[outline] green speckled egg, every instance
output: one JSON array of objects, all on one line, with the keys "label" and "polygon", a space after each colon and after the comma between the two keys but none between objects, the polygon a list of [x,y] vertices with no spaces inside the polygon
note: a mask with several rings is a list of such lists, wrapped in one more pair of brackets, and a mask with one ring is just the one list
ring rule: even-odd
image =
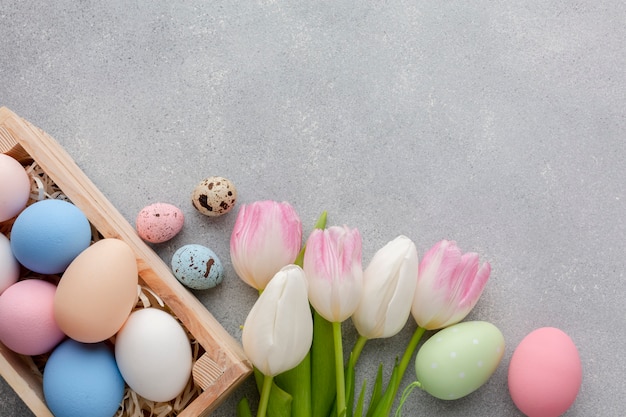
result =
[{"label": "green speckled egg", "polygon": [[418,351],[415,364],[417,379],[424,390],[435,397],[446,400],[454,400],[465,396],[481,387],[495,371],[501,360],[504,352],[504,338],[499,329],[490,323],[482,321],[471,321],[456,324],[441,330],[428,339]]}]

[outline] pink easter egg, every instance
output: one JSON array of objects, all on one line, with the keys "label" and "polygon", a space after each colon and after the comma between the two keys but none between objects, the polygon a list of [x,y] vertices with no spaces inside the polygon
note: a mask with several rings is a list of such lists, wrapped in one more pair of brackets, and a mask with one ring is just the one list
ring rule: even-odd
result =
[{"label": "pink easter egg", "polygon": [[551,327],[544,327],[536,330],[527,335],[520,343],[513,353],[509,367],[508,379],[509,391],[514,403],[527,417],[557,417],[566,412],[574,402],[582,382],[582,369],[578,351],[571,338],[561,330]]},{"label": "pink easter egg", "polygon": [[18,282],[6,289],[0,296],[0,341],[10,349],[18,353],[26,355],[38,355],[51,351],[65,336],[54,319],[53,301],[56,290],[56,286],[49,282],[38,279],[28,279]]},{"label": "pink easter egg", "polygon": [[177,207],[173,205],[165,203],[155,203],[143,208],[139,213],[136,220],[136,229],[140,237],[147,242],[156,243],[161,243],[170,240],[181,231],[184,223],[184,216],[181,210]]}]

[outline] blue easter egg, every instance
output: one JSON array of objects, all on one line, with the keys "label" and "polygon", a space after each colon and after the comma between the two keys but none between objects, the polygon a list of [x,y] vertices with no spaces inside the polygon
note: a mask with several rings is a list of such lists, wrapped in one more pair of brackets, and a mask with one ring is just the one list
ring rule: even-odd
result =
[{"label": "blue easter egg", "polygon": [[123,398],[125,387],[125,383],[117,366],[113,352],[105,343],[84,344],[68,338],[54,350],[45,365],[43,376],[43,386],[44,396],[47,406],[55,416],[74,417],[112,417],[117,411]]},{"label": "blue easter egg", "polygon": [[57,274],[63,272],[76,256],[89,246],[91,241],[91,227],[88,220],[81,210],[71,203],[61,200],[50,199],[37,202],[24,209],[17,217],[12,227],[11,234],[11,248],[16,259],[25,267],[35,272],[45,274]]},{"label": "blue easter egg", "polygon": [[171,266],[175,277],[184,285],[191,289],[202,290],[215,287],[223,281],[224,273],[224,269],[220,260],[212,250],[206,247],[196,244],[189,244],[178,249],[174,254],[171,261]]}]

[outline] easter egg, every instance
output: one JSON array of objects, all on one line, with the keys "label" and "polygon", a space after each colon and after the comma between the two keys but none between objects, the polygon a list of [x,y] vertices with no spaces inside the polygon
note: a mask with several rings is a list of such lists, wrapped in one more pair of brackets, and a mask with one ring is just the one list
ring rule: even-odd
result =
[{"label": "easter egg", "polygon": [[190,244],[182,247],[177,250],[172,257],[171,264],[173,273],[178,280],[184,285],[191,289],[202,290],[215,287],[223,281],[224,273],[224,269],[220,260],[214,252],[210,249],[201,245],[194,244]]},{"label": "easter egg", "polygon": [[170,314],[155,308],[145,308],[133,312],[117,335],[115,343],[115,357],[119,368],[126,382],[136,393],[149,400],[156,401],[169,401],[179,395],[185,387],[191,375],[192,363],[192,354],[190,342],[183,328]]},{"label": "easter egg", "polygon": [[509,366],[508,379],[509,391],[513,401],[520,410],[528,417],[558,417],[567,411],[574,402],[582,382],[582,368],[578,351],[571,338],[561,330],[551,327],[544,327],[529,333],[520,343],[513,353]]},{"label": "easter egg", "polygon": [[173,205],[165,203],[156,203],[145,207],[140,211],[136,219],[136,229],[140,237],[144,240],[151,243],[161,243],[170,240],[181,231],[184,223],[184,216],[181,210],[177,207]]},{"label": "easter egg", "polygon": [[199,212],[207,216],[214,217],[222,215],[230,211],[235,205],[237,197],[237,191],[233,183],[224,177],[215,176],[209,177],[200,182],[194,189],[192,195],[192,204]]},{"label": "easter egg", "polygon": [[425,342],[417,353],[415,365],[418,382],[423,389],[435,397],[446,400],[454,400],[465,396],[481,387],[495,371],[499,364],[504,353],[504,337],[498,328],[490,323],[482,321],[471,321],[456,324],[439,331]]},{"label": "easter egg", "polygon": [[29,206],[20,213],[13,224],[11,232],[11,247],[14,255],[21,264],[32,271],[44,274],[55,274],[63,272],[76,256],[89,246],[91,239],[91,227],[86,217],[79,208],[68,202],[61,200],[48,199],[37,202]]},{"label": "easter egg", "polygon": [[54,350],[46,362],[43,374],[43,391],[46,403],[51,412],[56,416],[73,417],[112,417],[117,411],[123,398],[125,388],[124,381],[117,367],[112,350],[105,343],[83,344],[68,338]]},{"label": "easter egg", "polygon": [[5,221],[15,216],[25,208],[29,198],[31,181],[23,166],[15,159],[7,155],[0,153],[0,222]]},{"label": "easter egg", "polygon": [[69,266],[60,280],[54,300],[54,314],[59,327],[69,336],[78,341],[88,343],[100,342],[112,336],[121,328],[137,301],[138,270],[134,252],[124,241],[112,238],[99,240],[81,253]]},{"label": "easter egg", "polygon": [[9,239],[4,234],[0,233],[0,295],[9,287],[19,280],[20,267],[12,252]]},{"label": "easter egg", "polygon": [[26,355],[38,355],[48,352],[58,344],[65,336],[54,319],[53,304],[56,288],[55,284],[39,279],[24,279],[7,288],[0,296],[0,341],[10,349],[18,353]]}]

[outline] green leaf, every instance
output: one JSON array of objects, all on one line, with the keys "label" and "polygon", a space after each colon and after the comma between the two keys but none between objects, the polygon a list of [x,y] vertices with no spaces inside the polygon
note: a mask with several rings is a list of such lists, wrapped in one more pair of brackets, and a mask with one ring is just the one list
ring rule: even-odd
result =
[{"label": "green leaf", "polygon": [[326,320],[316,312],[314,310],[314,334],[311,352],[312,396],[312,415],[316,417],[319,416],[328,416],[333,407],[336,396],[336,384],[335,359],[332,323]]},{"label": "green leaf", "polygon": [[354,417],[362,417],[363,413],[364,403],[366,384],[366,381],[363,381],[363,382],[360,393],[358,398],[356,407],[354,411]]},{"label": "green leaf", "polygon": [[347,417],[353,417],[353,409],[355,389],[355,367],[354,352],[351,352],[346,371],[345,377],[346,393]]},{"label": "green leaf", "polygon": [[252,412],[251,412],[249,403],[246,397],[245,397],[241,399],[237,405],[237,417],[253,417]]},{"label": "green leaf", "polygon": [[397,362],[393,369],[393,371],[388,384],[386,388],[384,393],[380,399],[372,416],[375,417],[388,417],[394,402],[396,393],[400,382],[399,379],[399,368]]},{"label": "green leaf", "polygon": [[[274,417],[291,417],[292,409],[292,396],[279,387],[274,380],[270,393],[267,410],[267,415]],[[255,367],[254,372],[255,379],[259,392],[261,392],[264,378],[264,375]]]},{"label": "green leaf", "polygon": [[281,388],[292,396],[292,403],[291,405],[292,417],[312,417],[311,400],[311,355],[310,351],[299,365],[292,369],[276,376],[275,383]]},{"label": "green leaf", "polygon": [[350,354],[345,376],[346,380],[345,384],[346,388],[347,417],[351,417],[353,408],[354,401],[356,372],[356,364],[364,347],[368,340],[368,339],[362,336],[359,336]]},{"label": "green leaf", "polygon": [[383,367],[382,363],[379,365],[375,382],[371,396],[368,411],[366,415],[368,417],[372,417],[383,394]]},{"label": "green leaf", "polygon": [[[326,227],[327,219],[327,212],[323,211],[319,218],[314,226],[314,229],[323,229]],[[302,267],[303,265],[304,254],[306,249],[306,245],[303,245],[294,262],[294,264],[299,266]]]}]

